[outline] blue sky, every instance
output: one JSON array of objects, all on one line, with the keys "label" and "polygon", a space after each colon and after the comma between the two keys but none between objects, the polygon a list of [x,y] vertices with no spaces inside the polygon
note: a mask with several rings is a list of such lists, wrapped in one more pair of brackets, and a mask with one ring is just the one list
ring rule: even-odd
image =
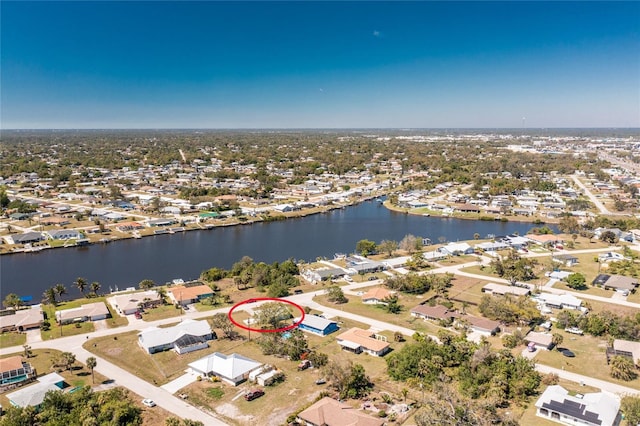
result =
[{"label": "blue sky", "polygon": [[522,127],[524,116],[526,127],[640,127],[640,2],[321,2],[4,2],[1,6],[1,128],[209,128]]}]

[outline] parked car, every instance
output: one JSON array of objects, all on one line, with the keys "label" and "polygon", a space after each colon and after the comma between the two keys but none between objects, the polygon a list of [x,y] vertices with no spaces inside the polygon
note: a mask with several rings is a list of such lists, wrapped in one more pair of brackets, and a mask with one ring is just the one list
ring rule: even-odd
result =
[{"label": "parked car", "polygon": [[316,385],[321,385],[326,383],[326,380],[322,378],[318,379],[315,382]]},{"label": "parked car", "polygon": [[372,276],[368,278],[368,281],[374,281],[378,279],[378,277],[374,276]]},{"label": "parked car", "polygon": [[303,360],[303,361],[299,363],[297,367],[298,371],[306,370],[307,368],[311,367],[311,362],[308,360]]},{"label": "parked car", "polygon": [[304,291],[300,289],[296,289],[295,291],[294,289],[294,294],[302,294],[303,292]]},{"label": "parked car", "polygon": [[244,395],[244,399],[247,401],[250,401],[264,395],[264,391],[260,389],[253,389]]},{"label": "parked car", "polygon": [[137,310],[134,314],[135,318],[138,319],[142,319],[142,316],[140,312],[138,311]]},{"label": "parked car", "polygon": [[563,356],[572,358],[575,357],[575,354],[571,351],[567,349],[565,349],[561,351],[561,352]]},{"label": "parked car", "polygon": [[149,399],[143,399],[142,402],[142,404],[148,407],[155,407],[156,405],[156,404],[153,400]]}]

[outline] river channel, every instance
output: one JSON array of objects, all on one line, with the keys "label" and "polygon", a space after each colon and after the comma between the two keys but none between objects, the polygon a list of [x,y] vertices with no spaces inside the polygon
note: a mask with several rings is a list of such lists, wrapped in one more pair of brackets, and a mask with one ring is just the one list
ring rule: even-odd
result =
[{"label": "river channel", "polygon": [[146,278],[162,283],[178,278],[189,279],[197,278],[202,271],[213,266],[228,269],[243,256],[247,255],[255,260],[269,263],[293,258],[299,260],[312,261],[319,257],[332,258],[336,252],[349,253],[354,251],[357,241],[367,239],[377,242],[387,239],[399,241],[408,234],[429,238],[437,243],[441,236],[449,241],[470,240],[476,232],[483,237],[489,234],[504,235],[516,232],[522,235],[536,225],[529,223],[490,221],[477,221],[409,215],[390,211],[374,199],[357,205],[320,214],[283,221],[226,227],[126,240],[80,248],[51,249],[35,253],[23,253],[0,256],[0,298],[11,292],[23,296],[33,296],[34,301],[39,301],[45,289],[59,283],[64,284],[71,296],[80,294],[72,285],[77,277],[100,282],[102,292],[134,286]]}]

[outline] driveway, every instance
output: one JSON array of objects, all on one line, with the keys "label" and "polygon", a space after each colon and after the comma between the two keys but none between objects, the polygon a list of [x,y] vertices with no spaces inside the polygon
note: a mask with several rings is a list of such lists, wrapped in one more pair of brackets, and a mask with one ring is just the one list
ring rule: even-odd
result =
[{"label": "driveway", "polygon": [[192,383],[194,383],[197,379],[197,375],[191,371],[187,371],[185,374],[164,385],[161,386],[161,388],[173,394]]},{"label": "driveway", "polygon": [[41,335],[41,331],[38,327],[38,329],[27,330],[26,333],[26,344],[30,344],[43,341],[42,340]]}]

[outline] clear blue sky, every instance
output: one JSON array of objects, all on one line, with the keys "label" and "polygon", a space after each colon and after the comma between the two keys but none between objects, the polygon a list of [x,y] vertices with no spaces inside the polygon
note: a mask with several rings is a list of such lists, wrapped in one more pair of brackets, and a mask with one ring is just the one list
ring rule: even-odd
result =
[{"label": "clear blue sky", "polygon": [[193,2],[1,2],[1,128],[257,128],[450,127],[522,127],[524,116],[526,127],[640,127],[640,2],[407,2],[259,2],[255,3]]}]

